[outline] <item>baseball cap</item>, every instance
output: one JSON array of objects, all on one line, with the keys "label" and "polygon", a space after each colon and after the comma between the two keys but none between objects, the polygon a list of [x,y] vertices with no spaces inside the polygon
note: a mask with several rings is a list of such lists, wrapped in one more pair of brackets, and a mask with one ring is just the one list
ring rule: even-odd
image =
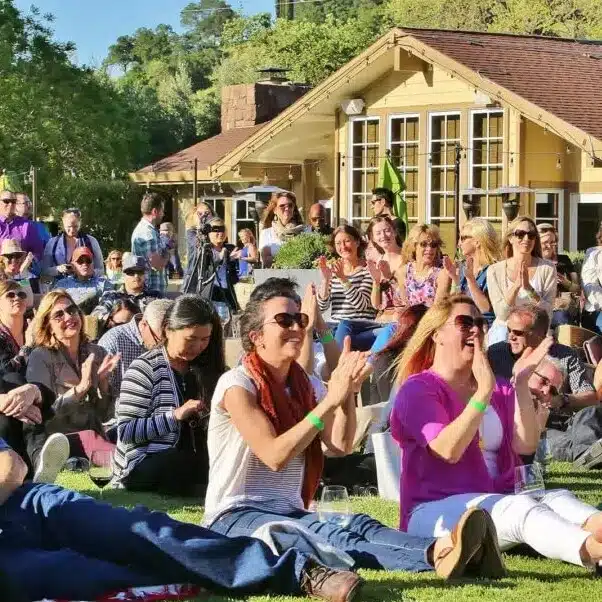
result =
[{"label": "baseball cap", "polygon": [[122,260],[122,269],[125,274],[129,271],[147,271],[147,263],[145,257],[130,254]]},{"label": "baseball cap", "polygon": [[92,251],[88,247],[84,246],[80,246],[75,249],[72,255],[71,262],[76,262],[80,257],[86,256],[93,260],[94,257]]}]

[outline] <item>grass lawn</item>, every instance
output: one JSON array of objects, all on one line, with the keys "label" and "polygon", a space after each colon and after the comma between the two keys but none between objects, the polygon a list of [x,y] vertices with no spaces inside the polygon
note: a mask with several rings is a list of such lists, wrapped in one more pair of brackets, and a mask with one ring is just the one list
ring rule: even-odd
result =
[{"label": "grass lawn", "polygon": [[[602,598],[602,579],[597,579],[585,569],[559,562],[512,553],[505,556],[510,576],[503,580],[495,582],[483,581],[447,584],[430,573],[411,574],[402,572],[360,571],[367,581],[360,599],[373,602],[414,601],[455,602],[459,600],[486,602],[520,602],[540,600],[570,602],[599,602]],[[122,491],[106,490],[104,496],[106,502],[127,506],[142,504],[156,510],[166,511],[175,519],[199,523],[203,514],[203,508],[192,503],[190,499],[167,498],[152,494],[134,494]],[[577,472],[569,464],[555,464],[547,477],[547,488],[569,488],[585,501],[595,506],[602,502],[602,471]],[[396,526],[398,522],[398,510],[396,504],[375,498],[353,498],[354,511],[368,513],[387,525]],[[98,497],[98,492],[87,476],[81,473],[62,473],[59,479],[61,485]],[[302,598],[265,596],[250,599],[254,601],[288,602]],[[198,600],[224,601],[231,599],[221,596],[209,596]]]}]

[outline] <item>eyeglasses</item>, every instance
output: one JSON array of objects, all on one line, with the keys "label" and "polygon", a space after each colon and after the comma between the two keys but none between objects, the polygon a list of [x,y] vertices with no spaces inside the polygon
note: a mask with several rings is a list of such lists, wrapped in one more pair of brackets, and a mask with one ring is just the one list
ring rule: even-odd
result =
[{"label": "eyeglasses", "polygon": [[435,249],[439,248],[441,243],[437,241],[422,241],[418,243],[419,246],[424,249],[428,247],[428,248]]},{"label": "eyeglasses", "polygon": [[508,328],[508,333],[514,336],[519,337],[525,337],[528,333],[528,331],[515,329]]},{"label": "eyeglasses", "polygon": [[219,233],[225,233],[225,230],[226,232],[225,226],[213,226],[210,231],[210,232]]},{"label": "eyeglasses", "polygon": [[321,220],[322,218],[321,216],[317,216],[313,217],[310,216],[309,220],[312,222],[316,222]]},{"label": "eyeglasses", "polygon": [[540,373],[536,371],[534,373],[541,381],[544,386],[548,386],[551,394],[553,396],[558,396],[559,392],[556,386],[552,385],[550,379]]},{"label": "eyeglasses", "polygon": [[469,235],[461,235],[460,238],[460,242],[464,242],[473,238],[473,236]]},{"label": "eyeglasses", "polygon": [[2,202],[6,205],[12,204],[16,204],[16,199],[2,199]]},{"label": "eyeglasses", "polygon": [[50,316],[50,319],[54,321],[61,322],[68,316],[72,317],[79,314],[79,308],[74,303],[63,310],[59,310]]},{"label": "eyeglasses", "polygon": [[482,330],[484,325],[484,320],[481,316],[474,317],[470,315],[462,315],[456,315],[453,321],[454,326],[463,332],[469,332],[473,327],[477,327],[480,330]]},{"label": "eyeglasses", "polygon": [[63,213],[63,215],[70,214],[72,214],[76,216],[77,217],[81,217],[81,212],[78,208],[72,207],[74,208],[69,208],[64,210]]},{"label": "eyeglasses", "polygon": [[16,299],[17,298],[20,300],[24,300],[27,298],[27,294],[23,291],[9,291],[4,295],[7,299],[12,300]]},{"label": "eyeglasses", "polygon": [[92,260],[88,257],[81,257],[76,260],[76,263],[80,265],[84,265],[84,264],[88,265],[92,264]]},{"label": "eyeglasses", "polygon": [[273,319],[266,322],[264,324],[274,323],[278,324],[281,328],[290,329],[295,323],[302,329],[307,328],[309,321],[309,316],[304,313],[290,313],[282,312],[284,313],[279,313],[273,316]]},{"label": "eyeglasses", "polygon": [[516,230],[513,232],[513,236],[514,236],[520,240],[522,240],[525,236],[530,240],[535,240],[535,239],[537,235],[536,231],[532,230],[527,231],[523,230]]},{"label": "eyeglasses", "polygon": [[7,261],[14,261],[19,260],[23,258],[25,254],[23,253],[9,253],[11,254],[6,254],[2,256],[5,257]]},{"label": "eyeglasses", "polygon": [[281,210],[291,209],[294,207],[293,203],[286,203],[288,204],[277,205],[277,208]]}]

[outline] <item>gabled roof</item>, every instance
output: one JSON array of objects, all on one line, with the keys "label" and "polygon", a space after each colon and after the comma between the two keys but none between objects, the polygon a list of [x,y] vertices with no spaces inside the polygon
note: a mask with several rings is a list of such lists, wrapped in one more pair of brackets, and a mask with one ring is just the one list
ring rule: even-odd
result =
[{"label": "gabled roof", "polygon": [[194,159],[198,159],[198,169],[205,169],[216,162],[222,157],[237,147],[267,124],[264,123],[250,127],[242,128],[235,128],[219,134],[157,161],[141,169],[137,173],[169,172],[178,171],[192,171]]},{"label": "gabled roof", "polygon": [[580,41],[569,39],[532,36],[402,28],[402,33],[414,38],[471,69],[481,76],[490,80],[597,138],[602,140],[602,41]]}]

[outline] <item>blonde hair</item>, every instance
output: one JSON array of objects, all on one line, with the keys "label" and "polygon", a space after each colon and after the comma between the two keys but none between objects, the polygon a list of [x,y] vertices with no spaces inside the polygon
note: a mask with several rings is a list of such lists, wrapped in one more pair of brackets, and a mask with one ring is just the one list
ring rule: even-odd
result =
[{"label": "blonde hair", "polygon": [[192,207],[187,214],[185,220],[185,229],[189,229],[196,228],[200,226],[198,212],[199,207],[205,207],[209,212],[211,217],[215,216],[215,212],[211,206],[205,202],[200,201],[197,205]]},{"label": "blonde hair", "polygon": [[0,297],[7,293],[11,291],[16,291],[21,290],[21,286],[18,282],[14,280],[9,279],[7,280],[0,281]]},{"label": "blonde hair", "polygon": [[500,239],[495,229],[489,220],[479,217],[475,217],[464,224],[462,231],[467,231],[479,245],[477,248],[478,260],[481,265],[490,265],[501,260],[501,250]]},{"label": "blonde hair", "polygon": [[[422,234],[425,234],[433,240],[433,241],[438,242],[442,245],[439,228],[435,225],[423,223],[419,223],[411,228],[401,250],[402,264],[405,264],[416,260],[416,249],[419,239]],[[441,246],[437,253],[436,261],[441,260]]]},{"label": "blonde hair", "polygon": [[105,261],[105,265],[106,267],[110,267],[110,260],[112,255],[114,254],[118,254],[121,260],[123,261],[123,254],[120,250],[116,249],[112,249],[107,256],[107,258]]},{"label": "blonde hair", "polygon": [[525,216],[517,216],[508,226],[505,234],[503,246],[503,256],[507,259],[513,257],[513,251],[510,239],[513,235],[516,228],[522,222],[528,222],[536,232],[535,245],[531,254],[533,257],[542,258],[542,252],[540,235],[535,222],[531,217]]},{"label": "blonde hair", "polygon": [[265,228],[271,228],[275,216],[275,212],[279,199],[284,197],[291,201],[294,205],[292,218],[291,219],[291,223],[298,225],[304,224],[297,205],[296,195],[292,192],[283,190],[272,194],[270,201],[263,213],[261,218],[261,222]]},{"label": "blonde hair", "polygon": [[396,382],[400,384],[413,375],[429,369],[432,365],[434,359],[435,349],[433,334],[446,323],[456,304],[467,304],[476,308],[475,302],[468,296],[461,294],[453,294],[445,297],[435,302],[428,310],[420,321],[413,335],[408,342],[401,356],[397,369]]},{"label": "blonde hair", "polygon": [[50,315],[56,303],[65,298],[77,307],[81,324],[79,336],[80,341],[80,345],[87,342],[87,338],[84,332],[84,314],[66,290],[62,289],[56,289],[44,295],[40,302],[38,310],[34,319],[34,346],[38,346],[53,349],[59,349],[59,343],[53,335],[50,324]]},{"label": "blonde hair", "polygon": [[251,229],[247,228],[242,228],[238,233],[238,235],[239,239],[242,233],[246,234],[249,236],[251,244],[256,245],[256,241],[255,236]]}]

